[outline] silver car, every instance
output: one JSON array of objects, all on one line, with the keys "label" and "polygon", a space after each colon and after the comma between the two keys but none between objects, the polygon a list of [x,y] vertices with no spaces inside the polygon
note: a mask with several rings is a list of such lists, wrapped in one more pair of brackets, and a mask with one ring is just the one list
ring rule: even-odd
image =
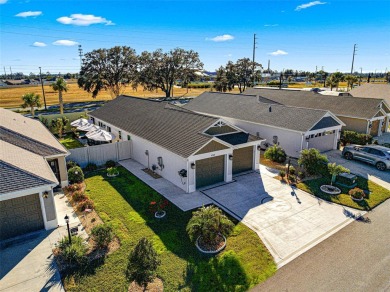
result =
[{"label": "silver car", "polygon": [[367,145],[363,146],[359,145],[348,145],[350,146],[345,146],[342,152],[343,157],[349,160],[355,159],[359,160],[375,165],[378,170],[384,171],[390,168],[390,149],[382,146],[376,145]]}]

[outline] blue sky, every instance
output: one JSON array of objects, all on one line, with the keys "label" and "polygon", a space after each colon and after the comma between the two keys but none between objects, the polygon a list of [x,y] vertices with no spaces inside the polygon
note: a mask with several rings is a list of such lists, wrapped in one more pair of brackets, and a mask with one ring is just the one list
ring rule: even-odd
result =
[{"label": "blue sky", "polygon": [[205,69],[212,71],[231,60],[247,57],[252,58],[253,34],[257,34],[256,60],[266,68],[269,59],[272,69],[280,71],[289,68],[300,70],[315,71],[316,67],[329,72],[339,71],[350,72],[353,47],[357,43],[357,54],[355,58],[355,70],[369,72],[390,70],[390,0],[377,1],[353,0],[313,1],[309,0],[293,1],[266,0],[262,1],[227,1],[219,0],[179,1],[157,0],[152,1],[60,0],[56,1],[50,0],[41,1],[29,0],[0,0],[0,70],[5,66],[8,74],[10,65],[13,72],[37,73],[41,65],[43,72],[59,73],[75,72],[79,71],[78,44],[81,44],[84,52],[100,48],[109,48],[116,45],[128,45],[140,53],[145,50],[153,50],[160,48],[167,50],[177,47],[194,50],[198,52]]}]

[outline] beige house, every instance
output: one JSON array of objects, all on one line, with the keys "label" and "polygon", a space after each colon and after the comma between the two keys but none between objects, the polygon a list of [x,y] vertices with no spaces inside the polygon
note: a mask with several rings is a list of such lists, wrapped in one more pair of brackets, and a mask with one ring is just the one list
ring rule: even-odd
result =
[{"label": "beige house", "polygon": [[36,120],[28,118],[14,112],[0,108],[0,240],[4,240],[30,232],[42,229],[51,229],[57,227],[57,217],[53,193],[53,188],[66,186],[68,182],[65,158],[69,153],[46,128],[43,124]]},{"label": "beige house", "polygon": [[342,130],[351,130],[362,133],[369,134],[373,136],[381,136],[384,132],[388,131],[390,115],[390,105],[384,99],[364,98],[349,96],[333,96],[321,95],[315,92],[293,91],[278,89],[250,88],[243,93],[249,95],[257,95],[261,97],[269,103],[305,108],[325,110],[334,113],[345,125]]}]

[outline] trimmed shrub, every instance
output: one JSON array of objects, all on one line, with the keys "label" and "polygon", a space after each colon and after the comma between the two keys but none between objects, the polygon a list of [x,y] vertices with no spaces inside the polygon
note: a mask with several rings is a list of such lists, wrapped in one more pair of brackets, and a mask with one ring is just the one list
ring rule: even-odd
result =
[{"label": "trimmed shrub", "polygon": [[105,164],[106,168],[111,168],[116,166],[116,165],[115,161],[111,160],[108,160]]},{"label": "trimmed shrub", "polygon": [[84,171],[93,171],[97,170],[98,167],[97,166],[95,163],[88,163],[84,169],[86,170]]},{"label": "trimmed shrub", "polygon": [[290,165],[289,172],[290,175],[294,175],[296,172],[296,170],[294,166]]},{"label": "trimmed shrub", "polygon": [[277,145],[275,145],[270,147],[265,151],[264,156],[265,158],[270,160],[274,162],[277,162],[282,163],[286,161],[286,158],[287,156],[284,150],[279,146]]},{"label": "trimmed shrub", "polygon": [[83,172],[81,168],[77,166],[73,167],[68,170],[68,178],[70,183],[72,184],[76,183],[80,183],[84,181],[84,176]]},{"label": "trimmed shrub", "polygon": [[79,166],[76,162],[72,161],[67,161],[66,164],[67,170],[70,170],[68,169],[72,168],[76,166]]},{"label": "trimmed shrub", "polygon": [[283,178],[285,177],[286,173],[284,170],[280,170],[279,172],[279,176]]},{"label": "trimmed shrub", "polygon": [[102,224],[97,226],[96,226],[91,230],[91,234],[93,239],[98,247],[101,248],[107,247],[112,240],[113,238],[113,234],[112,227],[108,224]]},{"label": "trimmed shrub", "polygon": [[84,212],[86,208],[87,209],[94,209],[94,203],[91,199],[86,196],[86,199],[80,202],[77,206],[77,210],[80,212]]},{"label": "trimmed shrub", "polygon": [[82,265],[82,264],[86,263],[87,257],[86,259],[87,246],[83,243],[83,239],[81,237],[77,236],[71,236],[72,242],[73,243],[69,244],[69,237],[65,235],[60,241],[58,245],[59,251],[60,249],[60,254],[67,263],[72,264]]},{"label": "trimmed shrub", "polygon": [[325,171],[327,172],[327,164],[328,160],[326,155],[322,155],[318,150],[314,148],[309,148],[311,149],[305,149],[301,151],[301,154],[298,160],[299,165],[302,166],[306,173],[310,175],[317,174],[321,173]]},{"label": "trimmed shrub", "polygon": [[305,173],[301,171],[299,173],[298,171],[298,176],[300,179],[304,179],[305,177]]},{"label": "trimmed shrub", "polygon": [[64,187],[63,190],[65,194],[70,194],[81,189],[81,186],[78,184],[71,184],[69,185]]},{"label": "trimmed shrub", "polygon": [[117,168],[115,167],[111,167],[107,169],[107,174],[112,176],[120,174],[119,173],[119,172]]},{"label": "trimmed shrub", "polygon": [[76,191],[72,194],[72,198],[75,202],[79,202],[84,200],[88,198],[84,193],[85,192],[80,191]]},{"label": "trimmed shrub", "polygon": [[351,144],[355,144],[362,145],[371,144],[373,140],[373,138],[372,136],[368,134],[358,133],[354,131],[352,131],[346,130],[342,132],[341,138],[341,142],[345,145],[349,143]]},{"label": "trimmed shrub", "polygon": [[356,199],[361,199],[365,197],[366,196],[365,192],[361,189],[356,187],[357,188],[354,188],[349,191],[349,195],[352,197]]}]

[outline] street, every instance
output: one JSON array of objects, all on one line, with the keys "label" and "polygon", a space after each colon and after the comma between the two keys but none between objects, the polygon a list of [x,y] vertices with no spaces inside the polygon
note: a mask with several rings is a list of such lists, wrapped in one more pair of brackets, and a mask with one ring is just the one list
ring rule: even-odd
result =
[{"label": "street", "polygon": [[271,278],[256,287],[251,291],[390,291],[390,199],[365,216],[369,218],[371,223],[356,221],[352,223],[332,236],[311,249],[282,268]]}]

